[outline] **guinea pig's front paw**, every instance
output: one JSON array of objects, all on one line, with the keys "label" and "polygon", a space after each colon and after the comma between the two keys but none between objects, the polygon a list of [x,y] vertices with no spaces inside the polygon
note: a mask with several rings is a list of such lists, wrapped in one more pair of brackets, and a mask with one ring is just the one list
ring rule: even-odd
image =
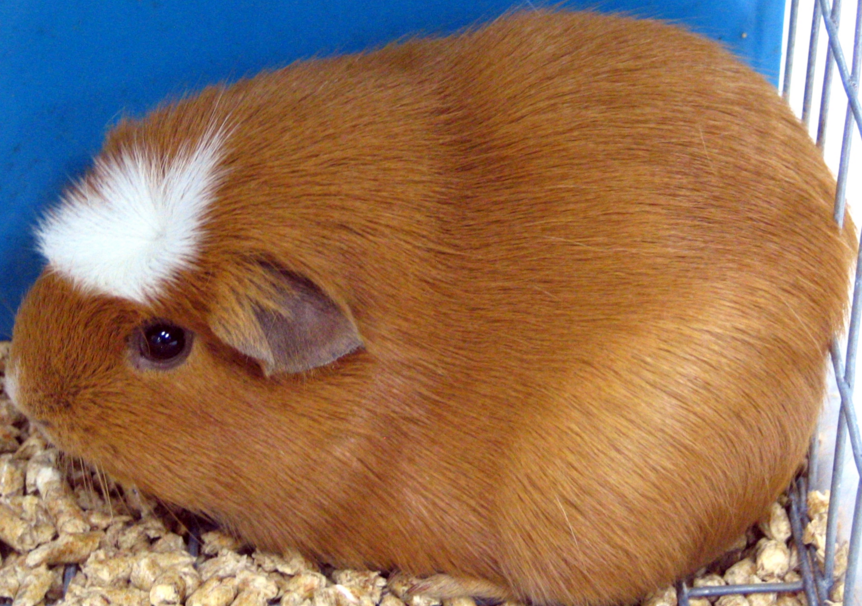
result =
[{"label": "guinea pig's front paw", "polygon": [[443,574],[437,574],[422,578],[414,578],[397,572],[389,581],[389,587],[396,588],[396,593],[400,593],[399,597],[407,601],[411,598],[419,596],[439,600],[467,597],[491,601],[505,601],[512,600],[511,592],[488,581],[482,579],[467,577],[455,577]]}]

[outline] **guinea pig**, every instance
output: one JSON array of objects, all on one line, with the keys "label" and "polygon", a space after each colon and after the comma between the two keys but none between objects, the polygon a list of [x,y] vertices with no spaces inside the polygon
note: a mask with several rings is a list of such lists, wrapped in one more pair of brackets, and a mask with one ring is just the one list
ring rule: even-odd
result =
[{"label": "guinea pig", "polygon": [[849,276],[856,249],[853,226],[833,220],[834,181],[803,127],[769,84],[714,43],[657,21],[544,10],[516,13],[452,37],[410,40],[368,53],[306,61],[168,103],[141,119],[124,119],[112,129],[90,171],[70,187],[37,227],[37,244],[48,263],[17,312],[7,382],[12,400],[56,446],[169,503],[210,517],[260,549],[292,549],[333,566],[371,567],[425,577],[415,589],[441,598],[467,594],[543,604],[602,605],[631,601],[713,560],[763,514],[792,478],[803,459],[824,392],[827,347],[845,321]]}]

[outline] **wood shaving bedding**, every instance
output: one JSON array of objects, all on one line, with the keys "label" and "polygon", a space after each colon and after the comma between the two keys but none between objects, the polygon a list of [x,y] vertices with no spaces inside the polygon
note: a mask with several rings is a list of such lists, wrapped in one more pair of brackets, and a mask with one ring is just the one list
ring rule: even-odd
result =
[{"label": "wood shaving bedding", "polygon": [[[235,538],[216,529],[197,534],[177,515],[166,511],[133,490],[126,491],[80,464],[61,473],[61,455],[37,433],[31,433],[25,418],[13,408],[5,394],[0,394],[0,595],[15,606],[37,606],[56,603],[62,606],[267,606],[477,606],[470,598],[439,601],[407,594],[413,579],[374,571],[324,570],[295,552],[272,554],[248,549]],[[785,496],[771,506],[769,517],[738,540],[726,557],[697,573],[691,582],[694,587],[800,581],[799,558],[792,540]],[[690,599],[691,606],[802,606],[807,604],[803,592],[792,594],[769,593]],[[807,505],[811,521],[805,529],[803,541],[815,547],[821,567],[825,551],[825,534],[828,493],[810,492]],[[837,603],[843,599],[843,577],[847,562],[847,545],[836,553],[836,581],[829,598]],[[671,587],[647,596],[642,606],[677,606],[676,588]],[[9,343],[0,343],[0,373],[4,372]],[[200,542],[199,554],[189,553],[190,542]],[[64,591],[64,574],[74,573]]]}]

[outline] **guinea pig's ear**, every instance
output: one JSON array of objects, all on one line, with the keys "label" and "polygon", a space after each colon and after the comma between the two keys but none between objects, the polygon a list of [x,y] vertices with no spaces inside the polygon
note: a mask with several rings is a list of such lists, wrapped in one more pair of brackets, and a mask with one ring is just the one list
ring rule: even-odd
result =
[{"label": "guinea pig's ear", "polygon": [[267,376],[279,373],[297,373],[328,364],[361,348],[363,343],[355,324],[335,302],[315,284],[300,275],[279,269],[269,264],[260,264],[256,269],[246,273],[245,278],[218,293],[217,301],[210,316],[210,325],[216,336],[239,351],[257,360]]}]

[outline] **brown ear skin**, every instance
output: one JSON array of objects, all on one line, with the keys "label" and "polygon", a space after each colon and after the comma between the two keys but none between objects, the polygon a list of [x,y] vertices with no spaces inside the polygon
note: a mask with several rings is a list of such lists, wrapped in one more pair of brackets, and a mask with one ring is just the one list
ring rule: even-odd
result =
[{"label": "brown ear skin", "polygon": [[363,347],[363,342],[354,323],[327,294],[309,280],[299,275],[267,264],[262,266],[268,283],[261,288],[252,288],[242,293],[234,293],[232,304],[225,305],[211,317],[211,328],[219,338],[242,353],[257,360],[267,376],[283,373],[299,373],[328,364]]}]

